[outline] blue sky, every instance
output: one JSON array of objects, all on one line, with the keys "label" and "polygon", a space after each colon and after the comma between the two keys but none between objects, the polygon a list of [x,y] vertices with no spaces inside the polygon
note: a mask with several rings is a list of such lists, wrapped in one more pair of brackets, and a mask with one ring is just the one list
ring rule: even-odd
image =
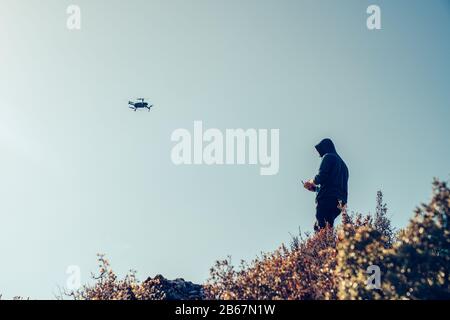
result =
[{"label": "blue sky", "polygon": [[[181,277],[203,283],[213,262],[230,254],[236,262],[276,248],[298,230],[311,231],[314,220],[314,195],[302,190],[298,181],[314,176],[320,161],[313,147],[322,137],[331,137],[350,169],[349,209],[365,212],[374,211],[376,191],[383,190],[395,226],[406,225],[415,206],[429,198],[432,177],[448,178],[450,99],[450,3],[444,0],[342,1],[171,0],[167,1],[46,0],[42,1],[0,0],[0,249],[3,257],[0,266],[0,291],[6,298],[18,295],[49,299],[66,282],[68,265],[79,265],[84,283],[96,268],[96,252],[106,253],[120,275],[133,267],[141,279],[160,273],[169,278]],[[260,176],[258,166],[175,166],[171,161],[171,133],[178,128],[193,130],[194,120],[201,120],[206,128],[280,128],[280,170],[277,176]],[[381,6],[383,30],[369,31],[366,26],[366,9],[371,3]],[[81,8],[82,24],[80,32],[66,29],[66,6],[76,3]],[[126,107],[129,99],[141,96],[149,97],[156,105],[152,112],[133,112]]]}]

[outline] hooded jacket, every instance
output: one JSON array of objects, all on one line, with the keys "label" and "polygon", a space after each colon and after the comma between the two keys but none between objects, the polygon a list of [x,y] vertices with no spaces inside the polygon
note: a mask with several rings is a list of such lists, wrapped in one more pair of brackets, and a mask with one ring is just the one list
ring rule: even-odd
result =
[{"label": "hooded jacket", "polygon": [[341,200],[345,203],[347,203],[348,193],[348,182],[349,174],[348,169],[345,163],[337,153],[333,142],[329,139],[323,139],[318,145],[314,146],[322,159],[318,174],[314,177],[314,183],[320,186],[316,199],[319,201],[326,198],[331,198]]}]

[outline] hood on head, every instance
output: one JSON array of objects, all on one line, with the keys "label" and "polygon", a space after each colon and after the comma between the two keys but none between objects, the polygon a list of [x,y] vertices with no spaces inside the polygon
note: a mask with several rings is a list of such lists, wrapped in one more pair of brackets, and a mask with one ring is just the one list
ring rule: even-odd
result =
[{"label": "hood on head", "polygon": [[321,158],[322,157],[328,153],[336,153],[336,150],[334,145],[331,139],[327,138],[325,139],[324,139],[318,144],[315,147]]}]

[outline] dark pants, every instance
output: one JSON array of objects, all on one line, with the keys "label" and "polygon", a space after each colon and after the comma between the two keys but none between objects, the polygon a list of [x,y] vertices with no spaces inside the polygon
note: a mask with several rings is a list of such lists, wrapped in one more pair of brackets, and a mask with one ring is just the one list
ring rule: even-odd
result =
[{"label": "dark pants", "polygon": [[326,199],[321,199],[317,201],[316,212],[316,223],[313,230],[318,231],[324,228],[328,225],[333,228],[334,220],[340,215],[341,211],[338,207],[339,204],[338,199],[332,198],[324,198]]}]

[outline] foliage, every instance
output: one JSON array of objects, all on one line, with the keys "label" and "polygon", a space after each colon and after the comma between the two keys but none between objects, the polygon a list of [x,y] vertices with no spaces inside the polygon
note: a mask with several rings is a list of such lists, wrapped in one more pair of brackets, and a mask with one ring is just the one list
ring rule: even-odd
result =
[{"label": "foliage", "polygon": [[122,279],[119,279],[111,267],[109,262],[104,255],[98,255],[99,269],[99,275],[91,275],[96,282],[93,286],[86,285],[76,291],[66,293],[66,296],[70,296],[76,300],[198,300],[204,298],[203,289],[201,285],[197,285],[179,278],[172,281],[164,278],[163,276],[159,275],[141,282],[136,277],[136,271],[132,270]]},{"label": "foliage", "polygon": [[275,299],[324,299],[324,292],[335,292],[331,275],[334,268],[335,244],[336,239],[334,230],[328,228],[322,230],[313,237],[294,242],[290,249],[283,245],[277,250],[270,254],[263,254],[249,265],[242,261],[238,271],[233,267],[230,259],[217,262],[211,270],[211,277],[205,287],[208,299],[256,299],[260,300]]},{"label": "foliage", "polygon": [[[264,253],[249,263],[242,261],[237,268],[231,263],[231,258],[217,262],[210,270],[210,277],[200,290],[193,296],[183,294],[183,290],[191,292],[196,285],[190,283],[187,287],[183,279],[168,281],[160,276],[140,282],[136,279],[135,272],[131,272],[123,279],[119,279],[111,269],[109,263],[103,256],[99,256],[100,274],[94,277],[96,283],[92,286],[85,286],[76,292],[69,293],[75,299],[101,300],[122,299],[252,299],[262,300],[327,299],[450,299],[450,236],[449,216],[450,212],[450,191],[446,183],[435,180],[433,184],[433,196],[431,202],[417,209],[414,217],[406,227],[397,233],[392,227],[382,193],[378,191],[376,211],[374,216],[355,213],[348,214],[346,207],[342,208],[342,225],[336,229],[326,228],[312,235],[306,234],[293,237],[289,246],[283,245],[272,253]],[[380,270],[380,286],[374,289],[370,277],[376,269]]]},{"label": "foliage", "polygon": [[[383,202],[382,192],[378,192],[375,216],[357,214],[348,214],[344,207],[342,217],[343,224],[335,232],[329,228],[304,239],[295,238],[289,251],[284,246],[270,254],[265,254],[248,265],[241,263],[240,269],[236,271],[229,260],[218,262],[211,271],[211,276],[205,288],[210,299],[450,299],[449,274],[450,267],[449,252],[450,248],[449,223],[450,192],[446,183],[435,180],[433,184],[433,197],[430,204],[421,206],[407,227],[396,234],[387,215],[387,206]],[[372,266],[380,269],[380,288],[373,288],[369,280],[372,273]]]},{"label": "foliage", "polygon": [[381,236],[385,238],[386,241],[385,246],[386,248],[390,248],[396,240],[395,235],[395,229],[392,227],[391,222],[387,215],[387,204],[383,202],[383,195],[382,191],[378,191],[376,201],[376,208],[374,220],[373,224],[373,228],[381,232]]},{"label": "foliage", "polygon": [[132,300],[136,298],[136,294],[134,293],[133,288],[137,288],[137,283],[134,270],[132,271],[121,280],[117,276],[111,268],[109,262],[104,255],[98,254],[99,270],[99,274],[97,275],[92,274],[92,278],[96,281],[95,285],[91,287],[87,285],[78,290],[66,294],[77,300]]},{"label": "foliage", "polygon": [[[450,206],[450,191],[446,183],[435,180],[433,184],[433,197],[430,204],[422,206],[416,209],[415,216],[400,234],[398,239],[391,248],[385,246],[389,241],[385,234],[370,227],[359,229],[354,237],[342,241],[338,247],[339,251],[336,272],[336,276],[341,278],[338,298],[343,299],[450,299],[450,257],[449,253],[450,245],[450,228],[449,224]],[[368,265],[378,265],[381,270],[382,279],[380,290],[372,290],[366,287],[367,274],[363,274]]]}]

